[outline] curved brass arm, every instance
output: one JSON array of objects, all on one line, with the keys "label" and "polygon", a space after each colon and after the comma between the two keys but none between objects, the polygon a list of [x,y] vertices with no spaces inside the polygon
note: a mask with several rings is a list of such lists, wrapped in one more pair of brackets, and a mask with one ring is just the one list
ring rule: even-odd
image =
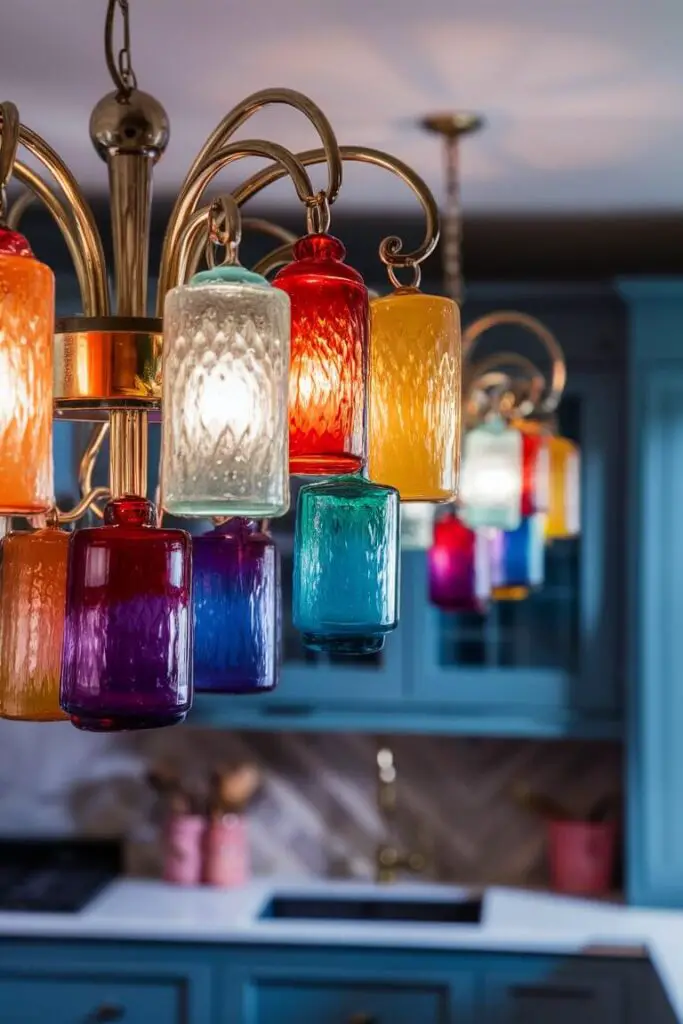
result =
[{"label": "curved brass arm", "polygon": [[566,365],[561,346],[551,331],[538,319],[528,314],[511,310],[502,310],[483,316],[467,327],[463,333],[462,346],[463,359],[470,359],[474,344],[483,334],[496,327],[507,324],[515,325],[527,330],[543,344],[552,362],[552,372],[549,392],[542,400],[538,401],[533,411],[546,415],[551,413],[557,408],[565,386],[567,377]]},{"label": "curved brass arm", "polygon": [[31,189],[26,188],[14,202],[7,212],[6,221],[7,227],[13,230],[17,230],[24,214],[34,200],[35,196]]},{"label": "curved brass arm", "polygon": [[[58,155],[41,136],[22,124],[19,130],[19,143],[52,174],[63,193],[69,208],[73,215],[73,227],[69,229],[75,233],[77,246],[80,250],[88,278],[92,280],[92,288],[95,308],[92,315],[109,315],[109,300],[104,253],[100,236],[91,210],[74,176]],[[2,127],[2,113],[0,109],[0,131]],[[54,208],[48,207],[54,217]],[[15,162],[15,174],[18,167]],[[44,201],[44,196],[40,194],[40,198]]]},{"label": "curved brass arm", "polygon": [[100,499],[109,499],[110,495],[107,487],[96,487],[83,497],[73,508],[68,511],[63,511],[56,509],[57,520],[61,524],[66,524],[75,522],[83,516],[90,506],[95,507],[95,503]]},{"label": "curved brass arm", "polygon": [[[262,218],[248,218],[242,218],[242,232],[250,230],[257,231],[275,238],[285,244],[274,251],[279,254],[286,244],[290,255],[282,263],[270,264],[265,272],[292,260],[291,245],[296,241],[298,236],[293,232],[275,223]],[[197,229],[189,249],[186,274],[184,280],[189,280],[198,270],[203,250],[202,233]],[[208,218],[210,206],[196,212],[195,216],[202,214],[202,222]],[[263,261],[268,259],[272,253],[264,257],[254,269],[258,273],[264,273],[263,270],[258,269]]]},{"label": "curved brass arm", "polygon": [[259,140],[247,140],[230,144],[214,153],[197,171],[187,188],[182,192],[182,200],[177,202],[167,228],[164,240],[158,286],[157,301],[157,315],[161,317],[166,293],[172,287],[186,280],[189,251],[196,234],[207,221],[210,207],[195,211],[196,205],[205,189],[214,177],[232,161],[249,156],[265,157],[275,161],[281,176],[290,174],[299,198],[304,202],[312,196],[312,185],[303,164],[287,149],[277,144]]},{"label": "curved brass arm", "polygon": [[35,196],[42,202],[57,225],[65,241],[75,269],[80,292],[84,316],[97,316],[98,294],[97,282],[85,258],[84,252],[79,246],[73,222],[63,203],[44,181],[30,168],[16,160],[13,173],[15,177],[25,185],[29,191],[20,197],[11,208],[8,223],[12,221],[11,225],[16,227],[27,206],[26,195],[31,199]]},{"label": "curved brass arm", "polygon": [[[474,400],[474,404],[478,404],[475,397],[477,391],[485,392],[490,388],[503,387],[514,395],[515,405],[506,411],[510,417],[527,417],[533,413],[547,386],[547,380],[532,361],[519,353],[511,352],[495,353],[476,364],[469,364],[465,361],[466,377],[464,382],[465,390],[469,400]],[[509,371],[510,367],[521,371],[529,384],[526,393],[519,402],[520,389],[518,381]]]},{"label": "curved brass arm", "polygon": [[[93,491],[92,476],[97,458],[110,427],[109,419],[93,426],[87,446],[82,455],[79,467],[79,484],[82,497],[86,497]],[[103,518],[103,509],[93,500],[92,509],[98,518]]]},{"label": "curved brass arm", "polygon": [[185,179],[170,219],[172,224],[183,201],[185,191],[190,188],[193,179],[199,169],[218,148],[223,147],[238,128],[263,107],[274,104],[284,104],[301,112],[311,121],[320,137],[328,166],[328,187],[326,193],[328,201],[331,205],[338,196],[342,180],[342,162],[336,137],[329,121],[321,109],[305,95],[295,90],[284,88],[269,88],[252,93],[232,109],[219,124],[206,141],[193,163]]},{"label": "curved brass arm", "polygon": [[[341,160],[367,163],[391,171],[407,184],[418,198],[425,212],[426,228],[424,239],[420,246],[412,252],[403,253],[401,240],[393,236],[383,240],[380,246],[380,259],[390,267],[405,267],[419,264],[433,252],[439,237],[439,219],[436,201],[426,183],[404,162],[382,151],[359,146],[340,146]],[[282,168],[271,166],[253,176],[234,191],[235,200],[240,205],[269,185],[283,176]],[[321,148],[295,154],[303,167],[318,164],[325,161],[325,151]]]},{"label": "curved brass arm", "polygon": [[292,243],[288,242],[269,252],[256,263],[253,268],[254,272],[258,273],[265,276],[272,271],[291,262],[293,258],[293,250]]}]

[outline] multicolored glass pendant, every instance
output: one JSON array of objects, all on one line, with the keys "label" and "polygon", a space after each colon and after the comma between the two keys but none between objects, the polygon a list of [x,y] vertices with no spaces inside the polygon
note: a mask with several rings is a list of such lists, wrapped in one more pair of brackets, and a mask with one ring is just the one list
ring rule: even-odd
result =
[{"label": "multicolored glass pendant", "polygon": [[52,434],[54,300],[54,275],[49,268],[35,259],[25,238],[16,232],[0,226],[0,514],[21,514],[29,516],[45,512],[53,501]]},{"label": "multicolored glass pendant", "polygon": [[491,593],[491,561],[489,537],[482,531],[474,531],[465,526],[457,516],[449,513],[435,523],[433,543],[428,554],[429,600],[438,607],[450,611],[484,612]]},{"label": "multicolored glass pendant", "polygon": [[580,532],[581,481],[580,454],[578,447],[566,438],[551,436],[548,441],[550,472],[550,489],[548,515],[546,521],[546,536],[547,540],[572,538],[578,536]]},{"label": "multicolored glass pendant", "polygon": [[69,535],[53,526],[33,532],[12,532],[2,541],[2,556],[0,598],[0,717],[33,721],[56,721],[66,718],[59,705],[60,676],[65,617],[65,604]]},{"label": "multicolored glass pendant", "polygon": [[273,540],[252,521],[235,517],[210,532],[193,538],[194,679],[196,691],[237,694],[267,692],[277,685],[281,654],[281,591],[279,554]]},{"label": "multicolored glass pendant", "polygon": [[496,417],[469,430],[465,435],[463,443],[463,458],[459,499],[460,505],[460,518],[469,528],[491,527],[503,530],[514,530],[520,526],[523,483],[523,435],[517,428],[509,426],[501,417]]},{"label": "multicolored glass pendant", "polygon": [[352,654],[365,654],[381,651],[386,634],[396,627],[398,620],[399,594],[399,496],[395,489],[371,483],[354,474],[304,486],[299,490],[295,534],[293,580],[293,621],[307,646],[315,650]]},{"label": "multicolored glass pendant", "polygon": [[155,505],[141,497],[127,496],[113,500],[106,506],[104,527],[76,531],[71,540],[68,565],[65,633],[62,667],[60,704],[78,728],[97,732],[158,727],[182,722],[192,702],[191,536],[183,531],[157,528]]},{"label": "multicolored glass pendant", "polygon": [[281,516],[289,506],[287,398],[289,371],[290,305],[287,296],[260,276],[237,266],[223,266],[195,275],[190,284],[175,288],[166,295],[164,315],[162,422],[163,426],[162,503],[170,513],[188,516],[246,515],[256,517]]},{"label": "multicolored glass pendant", "polygon": [[294,246],[294,261],[279,271],[273,284],[288,294],[291,302],[291,365],[289,383],[289,470],[294,475],[327,475],[348,473],[362,468],[366,461],[366,415],[368,368],[368,292],[359,273],[343,263],[345,249],[341,242],[328,234],[314,234],[299,239]]},{"label": "multicolored glass pendant", "polygon": [[461,384],[461,337],[459,309],[451,299],[424,294],[414,288],[402,288],[385,297],[372,299],[371,305],[371,357],[368,474],[371,480],[399,489],[401,501],[452,501],[457,493],[460,454]]},{"label": "multicolored glass pendant", "polygon": [[513,531],[498,531],[491,537],[493,597],[495,600],[512,599],[521,599],[527,596],[529,590],[543,585],[545,564],[545,546],[544,542],[545,526],[543,514],[537,514],[523,519],[519,527]]}]

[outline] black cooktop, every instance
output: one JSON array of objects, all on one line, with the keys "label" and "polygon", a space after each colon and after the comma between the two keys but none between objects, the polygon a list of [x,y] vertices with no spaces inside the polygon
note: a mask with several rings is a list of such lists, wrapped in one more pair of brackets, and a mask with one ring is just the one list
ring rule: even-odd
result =
[{"label": "black cooktop", "polygon": [[45,912],[73,913],[81,910],[87,903],[122,871],[122,848],[120,842],[107,840],[35,839],[0,839],[0,911]]}]

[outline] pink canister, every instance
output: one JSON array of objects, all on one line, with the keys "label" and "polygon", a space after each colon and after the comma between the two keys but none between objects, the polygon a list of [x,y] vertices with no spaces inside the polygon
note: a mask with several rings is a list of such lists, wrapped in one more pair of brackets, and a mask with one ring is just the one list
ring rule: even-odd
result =
[{"label": "pink canister", "polygon": [[201,882],[202,866],[202,844],[206,826],[206,819],[199,815],[173,815],[167,821],[164,833],[163,877],[165,881],[182,885],[196,885]]},{"label": "pink canister", "polygon": [[236,887],[246,883],[250,875],[250,867],[247,830],[245,817],[234,814],[227,814],[209,821],[204,837],[204,851],[203,880],[206,884],[223,887]]}]

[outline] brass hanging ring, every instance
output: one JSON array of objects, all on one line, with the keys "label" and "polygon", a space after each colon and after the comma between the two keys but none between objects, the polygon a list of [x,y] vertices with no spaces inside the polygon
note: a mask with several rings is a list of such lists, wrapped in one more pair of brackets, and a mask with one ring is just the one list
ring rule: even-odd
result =
[{"label": "brass hanging ring", "polygon": [[408,284],[403,284],[398,278],[396,274],[396,267],[387,264],[387,268],[388,276],[392,285],[397,289],[418,289],[421,281],[421,268],[418,263],[408,264],[412,271],[412,281]]}]

